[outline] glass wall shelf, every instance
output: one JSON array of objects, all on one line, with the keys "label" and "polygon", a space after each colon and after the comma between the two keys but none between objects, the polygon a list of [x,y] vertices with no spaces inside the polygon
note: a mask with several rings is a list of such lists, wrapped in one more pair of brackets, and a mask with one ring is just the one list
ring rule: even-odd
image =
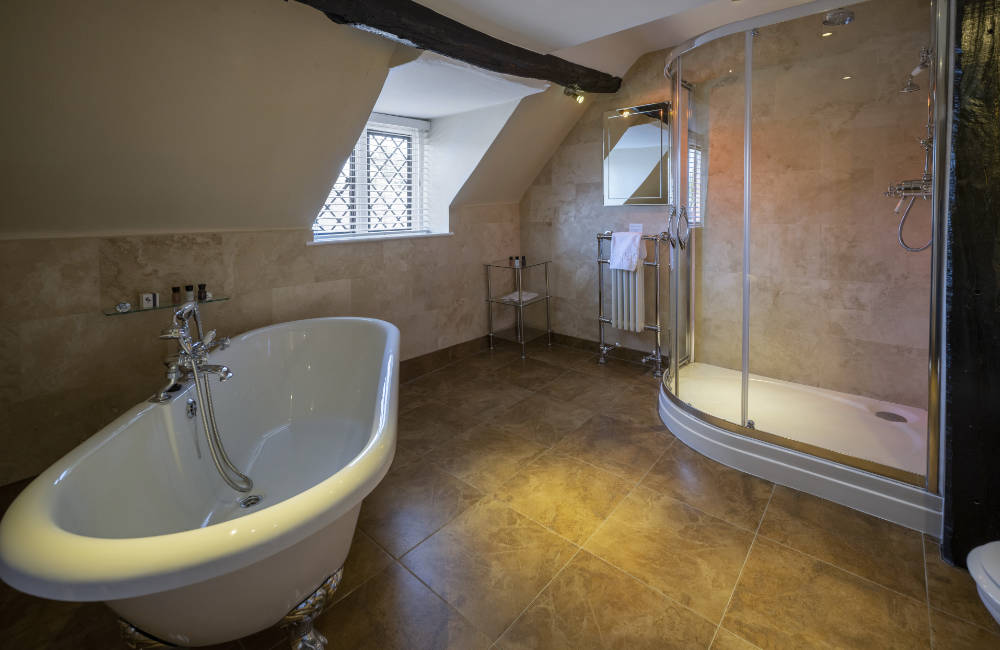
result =
[{"label": "glass wall shelf", "polygon": [[[119,316],[137,313],[171,309],[175,309],[184,303],[175,304],[171,303],[169,304],[163,304],[152,308],[140,309],[134,307],[128,311],[119,311],[114,307],[103,309],[102,312],[105,316]],[[225,301],[229,300],[229,296],[215,296],[205,300],[199,300],[198,303],[202,304]]]}]

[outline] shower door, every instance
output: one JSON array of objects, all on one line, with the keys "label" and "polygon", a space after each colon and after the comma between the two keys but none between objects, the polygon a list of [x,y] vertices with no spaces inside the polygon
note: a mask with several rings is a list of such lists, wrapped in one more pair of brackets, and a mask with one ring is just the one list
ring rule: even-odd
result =
[{"label": "shower door", "polygon": [[[893,202],[882,194],[891,180],[919,175],[924,155],[917,141],[927,130],[927,93],[899,93],[899,88],[930,40],[927,4],[919,0],[875,0],[850,6],[854,18],[849,24],[827,25],[821,13],[758,28],[752,38],[751,131],[749,237],[748,416],[758,430],[784,446],[911,483],[921,483],[926,470],[928,323],[930,288],[930,251],[910,254],[897,244]],[[908,219],[907,234],[930,231],[930,201],[918,201]]]},{"label": "shower door", "polygon": [[739,162],[743,156],[744,86],[743,35],[737,34],[721,38],[689,52],[672,63],[675,104],[674,167],[680,172],[671,178],[678,207],[673,229],[679,244],[672,249],[671,297],[676,297],[671,346],[678,353],[672,356],[671,373],[664,386],[685,405],[730,424],[742,425],[740,368],[741,362],[742,301],[741,297],[743,176]]},{"label": "shower door", "polygon": [[[725,430],[916,485],[933,485],[935,434],[927,368],[930,355],[932,251],[910,252],[896,243],[898,219],[883,192],[893,179],[918,177],[925,161],[920,139],[935,134],[928,118],[929,95],[914,91],[924,48],[932,47],[926,3],[919,0],[875,0],[851,5],[853,20],[832,24],[823,13],[762,25],[695,42],[668,65],[675,100],[671,192],[677,211],[670,224],[677,243],[671,250],[670,319],[671,372],[663,384],[676,405]],[[931,201],[917,201],[906,223],[907,239],[923,244],[932,227]]]}]

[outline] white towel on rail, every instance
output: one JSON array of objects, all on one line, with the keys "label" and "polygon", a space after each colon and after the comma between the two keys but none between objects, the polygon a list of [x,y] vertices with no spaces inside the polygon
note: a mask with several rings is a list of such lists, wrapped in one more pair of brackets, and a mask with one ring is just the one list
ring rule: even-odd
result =
[{"label": "white towel on rail", "polygon": [[640,266],[637,271],[626,271],[615,269],[611,271],[611,313],[610,317],[612,327],[627,331],[641,333],[645,326],[644,268]]},{"label": "white towel on rail", "polygon": [[609,258],[609,265],[611,270],[635,271],[640,267],[646,256],[646,248],[641,238],[643,233],[633,232],[612,232],[611,247]]}]

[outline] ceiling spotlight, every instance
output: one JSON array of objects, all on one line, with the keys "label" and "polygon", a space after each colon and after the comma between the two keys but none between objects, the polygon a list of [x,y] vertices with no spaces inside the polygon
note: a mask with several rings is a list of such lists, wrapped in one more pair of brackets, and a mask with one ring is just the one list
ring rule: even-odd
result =
[{"label": "ceiling spotlight", "polygon": [[852,78],[852,76],[850,75],[844,75],[846,76],[842,76],[842,80],[848,80]]},{"label": "ceiling spotlight", "polygon": [[820,34],[820,36],[824,38],[827,37],[831,36],[834,34],[831,32],[825,32]]},{"label": "ceiling spotlight", "polygon": [[826,13],[822,22],[823,25],[828,26],[841,26],[849,24],[854,20],[855,16],[854,12],[848,9],[840,8]]},{"label": "ceiling spotlight", "polygon": [[564,88],[564,94],[568,96],[573,97],[577,103],[583,103],[585,99],[583,92],[577,84],[573,84],[572,86],[568,86]]}]

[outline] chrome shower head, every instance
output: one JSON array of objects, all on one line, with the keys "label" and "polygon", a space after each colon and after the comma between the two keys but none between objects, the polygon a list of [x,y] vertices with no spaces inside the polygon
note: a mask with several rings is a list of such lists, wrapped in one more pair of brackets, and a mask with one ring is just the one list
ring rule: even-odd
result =
[{"label": "chrome shower head", "polygon": [[912,73],[911,75],[908,75],[905,83],[903,87],[899,92],[902,93],[908,93],[915,92],[920,90],[920,86],[914,82]]},{"label": "chrome shower head", "polygon": [[823,25],[828,26],[841,26],[849,24],[854,20],[855,16],[854,11],[842,8],[839,8],[828,12],[824,15]]}]

